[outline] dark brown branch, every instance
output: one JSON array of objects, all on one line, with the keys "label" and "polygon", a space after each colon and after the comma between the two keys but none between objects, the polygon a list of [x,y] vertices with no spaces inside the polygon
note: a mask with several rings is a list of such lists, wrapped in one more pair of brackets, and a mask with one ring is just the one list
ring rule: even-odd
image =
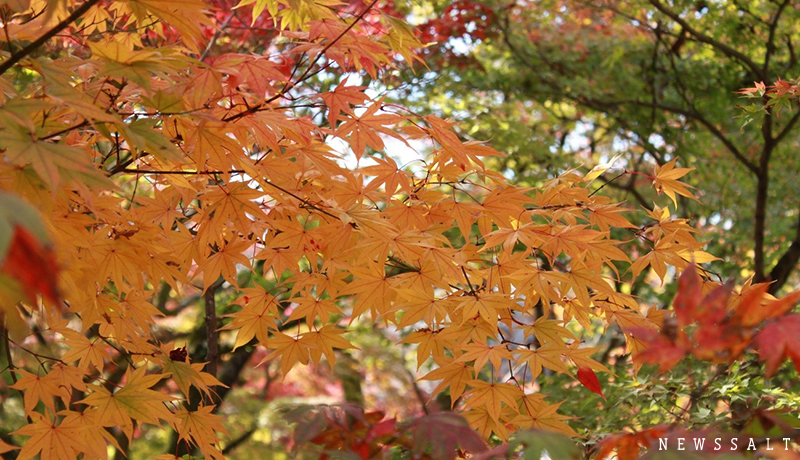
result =
[{"label": "dark brown branch", "polygon": [[779,6],[772,20],[769,25],[769,30],[763,67],[762,70],[765,79],[769,77],[769,66],[770,60],[776,50],[775,41],[775,35],[780,18],[783,12],[790,2],[790,0],[784,0]]},{"label": "dark brown branch", "polygon": [[18,52],[12,55],[0,65],[0,75],[2,75],[20,61],[45,44],[50,39],[66,28],[84,14],[97,3],[99,3],[99,0],[87,0],[71,14],[64,19],[39,38],[29,44]]},{"label": "dark brown branch", "polygon": [[50,134],[40,139],[44,140],[51,139],[55,137],[60,136],[67,133],[72,131],[89,125],[91,123],[87,120],[85,120],[80,123]]},{"label": "dark brown branch", "polygon": [[591,193],[590,192],[589,197],[593,196],[594,195],[610,184],[629,172],[626,170],[624,170],[616,176],[612,178],[607,180],[598,188]]},{"label": "dark brown branch", "polygon": [[205,371],[215,377],[217,376],[218,344],[217,331],[217,320],[215,294],[217,290],[222,284],[222,282],[215,282],[208,287],[204,294],[205,318],[205,322],[207,342],[207,350],[206,359],[207,363]]},{"label": "dark brown branch", "polygon": [[609,183],[610,187],[629,192],[636,200],[639,204],[649,211],[652,211],[653,207],[651,203],[647,201],[643,195],[635,188],[634,183],[635,181],[632,180],[625,186],[614,183]]},{"label": "dark brown branch", "polygon": [[774,141],[776,144],[780,142],[794,127],[797,123],[800,118],[800,110],[798,110],[793,116],[782,130],[778,134],[774,139]]},{"label": "dark brown branch", "polygon": [[785,253],[780,258],[776,264],[772,269],[769,277],[773,282],[769,288],[769,292],[773,294],[777,293],[785,284],[788,280],[789,276],[800,261],[800,217],[798,217],[798,222],[796,226],[796,231],[794,239]]},{"label": "dark brown branch", "polygon": [[212,170],[189,171],[181,170],[156,170],[138,169],[126,168],[119,171],[119,173],[128,174],[142,174],[165,175],[207,175],[230,174],[242,174],[246,171],[242,170],[216,171]]},{"label": "dark brown branch", "polygon": [[252,428],[243,433],[243,434],[226,445],[222,452],[223,455],[227,455],[231,452],[249,439],[257,430],[257,428]]},{"label": "dark brown branch", "polygon": [[762,282],[766,280],[765,265],[765,245],[768,192],[769,192],[769,162],[776,144],[772,132],[773,115],[767,112],[762,123],[762,133],[764,144],[759,159],[759,164],[757,176],[757,183],[754,220],[754,282]]},{"label": "dark brown branch", "polygon": [[208,43],[206,47],[198,59],[198,60],[202,61],[206,58],[226,27],[227,27],[235,16],[235,11],[232,11],[228,17],[219,25],[211,38]]},{"label": "dark brown branch", "polygon": [[697,41],[707,44],[718,50],[728,56],[738,60],[754,73],[755,76],[763,80],[766,80],[760,67],[746,55],[739,51],[715,39],[704,34],[693,27],[677,13],[669,9],[658,0],[650,0],[651,4],[662,13],[676,22]]}]

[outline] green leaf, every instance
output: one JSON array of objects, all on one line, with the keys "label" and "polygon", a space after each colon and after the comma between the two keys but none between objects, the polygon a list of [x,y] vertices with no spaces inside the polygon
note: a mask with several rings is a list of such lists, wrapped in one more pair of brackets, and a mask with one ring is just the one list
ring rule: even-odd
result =
[{"label": "green leaf", "polygon": [[536,430],[519,431],[509,442],[509,451],[514,452],[517,448],[522,447],[522,452],[524,460],[540,460],[546,451],[549,458],[560,460],[581,459],[581,451],[575,442],[570,438],[560,434]]}]

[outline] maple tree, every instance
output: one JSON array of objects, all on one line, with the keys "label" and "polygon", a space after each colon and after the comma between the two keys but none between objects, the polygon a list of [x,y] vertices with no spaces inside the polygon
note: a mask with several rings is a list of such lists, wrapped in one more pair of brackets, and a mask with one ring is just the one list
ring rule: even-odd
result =
[{"label": "maple tree", "polygon": [[[476,437],[439,446],[418,438],[409,445],[420,454],[464,447],[477,452],[491,435],[507,441],[520,427],[576,434],[536,377],[562,373],[602,397],[598,374],[611,371],[593,357],[598,348],[585,344],[595,320],[621,329],[634,356],[646,353],[637,331],[658,329],[665,310],[643,310],[628,286],[645,273],[664,282],[673,271],[710,259],[688,221],[673,217],[677,196],[694,196],[681,179],[690,171],[671,159],[645,175],[669,200],[642,213],[603,196],[609,163],[583,173],[571,169],[534,188],[516,186],[483,162],[499,154],[486,144],[458,136],[451,121],[415,114],[355,81],[365,76],[377,82],[399,65],[425,65],[418,53],[425,45],[398,16],[369,3],[246,1],[239,3],[268,33],[249,32],[246,39],[270,41],[259,53],[240,53],[216,32],[244,20],[200,0],[157,1],[35,0],[2,2],[3,36],[0,66],[0,201],[0,240],[4,367],[3,407],[18,401],[24,415],[18,426],[5,427],[0,450],[21,459],[107,458],[109,450],[125,456],[150,426],[173,430],[173,442],[158,458],[198,455],[223,459],[229,446],[221,407],[245,364],[279,364],[283,376],[303,365],[335,364],[352,345],[348,331],[360,323],[401,331],[403,343],[415,344],[422,380],[439,381],[433,393],[445,392],[467,422],[447,415],[410,424],[412,433],[426,434],[432,422],[477,430]],[[319,418],[345,434],[347,443],[325,431],[314,442],[371,458],[371,444],[393,436],[393,421],[352,412],[343,418],[325,413]],[[202,326],[188,335],[176,330],[175,317],[194,315]],[[417,150],[418,158],[404,165],[392,158],[392,148]],[[776,345],[768,351],[770,369],[794,353]],[[550,449],[521,435],[508,444],[539,452]],[[633,261],[624,249],[631,238],[649,249]],[[626,216],[639,213],[648,223],[635,227]]]},{"label": "maple tree", "polygon": [[[751,104],[751,123],[745,124],[731,107],[742,103],[738,90],[759,81],[769,85],[795,77],[800,73],[797,46],[800,36],[795,26],[800,16],[792,1],[598,0],[546,0],[530,3],[484,0],[444,1],[430,0],[412,9],[397,1],[397,8],[417,20],[426,40],[438,43],[423,51],[432,70],[404,85],[398,100],[406,99],[415,111],[456,118],[463,135],[492,140],[493,147],[508,155],[489,163],[526,184],[538,184],[544,178],[581,163],[593,164],[621,154],[620,166],[642,173],[679,155],[685,164],[699,169],[685,181],[697,187],[702,204],[683,198],[677,215],[690,218],[710,236],[707,251],[722,259],[713,268],[724,277],[739,278],[742,266],[756,274],[756,282],[772,280],[772,293],[789,292],[797,282],[800,253],[797,196],[797,99],[784,99],[783,109],[769,116]],[[625,174],[608,186],[607,196],[650,208],[653,198],[644,176]],[[410,72],[398,78],[410,81]],[[648,288],[636,286],[637,294]]]}]

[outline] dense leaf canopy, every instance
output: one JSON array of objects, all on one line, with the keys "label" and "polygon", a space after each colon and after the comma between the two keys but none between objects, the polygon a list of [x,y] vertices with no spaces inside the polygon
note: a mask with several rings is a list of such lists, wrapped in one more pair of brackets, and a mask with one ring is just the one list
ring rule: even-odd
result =
[{"label": "dense leaf canopy", "polygon": [[[409,5],[358,2],[263,0],[207,3],[202,0],[25,0],[0,2],[4,46],[0,52],[0,285],[3,377],[0,393],[0,453],[16,459],[177,458],[223,459],[251,437],[269,445],[272,455],[289,448],[309,456],[451,458],[466,452],[482,458],[553,455],[574,459],[582,452],[560,435],[586,436],[577,402],[621,411],[617,391],[652,374],[655,363],[661,372],[703,362],[694,382],[708,381],[704,390],[683,403],[696,412],[703,392],[738,365],[759,368],[753,375],[791,379],[790,360],[798,369],[796,295],[775,299],[764,282],[766,206],[756,207],[755,278],[733,289],[703,265],[714,260],[690,219],[679,214],[698,198],[688,179],[699,172],[677,157],[695,160],[699,146],[722,144],[747,171],[759,153],[768,160],[754,172],[758,188],[768,180],[768,161],[797,118],[777,122],[778,102],[748,110],[768,140],[758,153],[729,148],[717,122],[637,103],[632,114],[594,110],[585,122],[579,108],[627,90],[643,95],[653,85],[587,49],[581,65],[595,66],[597,82],[568,67],[569,81],[543,70],[535,76],[564,86],[540,105],[574,117],[571,125],[621,136],[624,121],[638,125],[646,108],[662,141],[632,131],[645,146],[635,157],[614,158],[615,145],[580,166],[563,161],[541,177],[524,174],[521,151],[506,157],[480,139],[495,132],[418,109],[419,88],[405,101],[397,81],[410,72],[437,72],[452,82],[432,92],[447,91],[463,74],[433,68],[449,52],[428,43],[430,28],[412,29]],[[467,10],[501,29],[480,31],[469,25],[446,33],[472,51],[484,39],[489,52],[517,65],[515,38],[499,37],[534,20],[560,31],[562,50],[593,44],[597,34],[625,34],[633,48],[647,49],[648,36],[610,13],[545,3],[551,14],[513,7],[500,14],[490,5]],[[299,406],[279,418],[298,427],[292,442],[270,442],[256,421],[244,428],[240,414],[253,404],[258,387],[268,399],[274,379],[290,380],[299,373],[307,380],[339,380],[345,406]],[[396,375],[408,381],[427,417],[398,421],[366,406],[357,357],[377,361],[409,346],[417,366],[400,361]],[[593,433],[599,457],[635,458],[650,439],[678,431],[630,419],[637,437]],[[791,425],[774,410],[748,406],[722,428],[742,431],[739,422],[763,418],[773,424],[750,437]],[[673,310],[652,303],[682,273]],[[625,186],[644,206],[622,201],[613,189],[623,175],[633,179]],[[695,146],[688,131],[699,123],[707,129]],[[704,42],[679,17],[674,19],[695,42]],[[767,44],[765,61],[787,58]],[[620,66],[634,66],[633,54],[616,58]],[[727,133],[738,122],[719,115]],[[717,78],[698,67],[696,80]],[[715,109],[731,108],[725,92]],[[507,104],[487,90],[476,95]],[[445,396],[440,408],[429,403],[436,395]],[[572,87],[590,88],[573,97]]]}]

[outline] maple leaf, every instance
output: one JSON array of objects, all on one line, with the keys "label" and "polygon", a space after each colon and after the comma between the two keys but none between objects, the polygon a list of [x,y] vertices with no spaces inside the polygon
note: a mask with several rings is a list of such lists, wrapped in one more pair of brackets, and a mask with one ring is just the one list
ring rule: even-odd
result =
[{"label": "maple leaf", "polygon": [[284,333],[278,332],[268,342],[267,347],[274,350],[268,356],[263,359],[259,365],[263,363],[279,357],[281,360],[281,371],[285,377],[296,363],[304,364],[308,363],[310,356],[310,349],[313,345],[309,339],[301,340],[300,337],[292,337]]},{"label": "maple leaf", "polygon": [[484,367],[487,362],[490,362],[495,370],[499,370],[503,359],[509,360],[513,359],[511,353],[505,346],[501,344],[490,346],[484,343],[476,343],[462,347],[464,354],[459,357],[455,362],[467,362],[474,361],[474,368],[477,374]]},{"label": "maple leaf", "polygon": [[205,13],[206,5],[202,0],[175,0],[167,3],[156,0],[137,0],[137,5],[132,5],[131,9],[141,22],[147,20],[145,16],[148,13],[153,15],[174,27],[185,37],[184,44],[196,53],[201,51],[199,45],[202,39],[201,25],[209,26],[213,24]]},{"label": "maple leaf", "polygon": [[599,460],[604,460],[611,457],[616,450],[616,457],[620,460],[633,460],[639,457],[641,449],[649,447],[655,439],[663,438],[667,430],[664,426],[657,426],[652,428],[646,429],[638,432],[607,436],[599,442],[596,457]]},{"label": "maple leaf", "polygon": [[421,378],[423,380],[442,380],[431,393],[432,397],[442,391],[446,388],[450,387],[451,406],[454,406],[456,401],[459,399],[466,389],[468,382],[472,381],[474,377],[471,367],[465,363],[458,363],[454,361],[443,365],[433,370]]},{"label": "maple leaf", "polygon": [[201,405],[195,410],[191,411],[182,406],[175,414],[174,426],[180,438],[189,441],[194,445],[200,448],[207,458],[225,459],[219,447],[219,441],[217,433],[226,434],[228,433],[222,423],[223,417],[213,413],[216,406],[210,405],[209,406]]},{"label": "maple leaf", "polygon": [[375,114],[383,107],[379,101],[369,106],[365,112],[359,116],[353,116],[348,119],[337,128],[336,135],[342,138],[347,136],[357,160],[364,155],[367,146],[379,151],[384,150],[384,143],[379,134],[384,134],[405,142],[405,140],[394,131],[387,128],[385,126],[397,123],[401,119],[397,115],[389,114]]},{"label": "maple leaf", "polygon": [[556,412],[562,403],[550,404],[545,403],[543,395],[537,394],[527,394],[522,397],[522,413],[517,417],[516,422],[522,427],[551,431],[556,433],[560,433],[570,436],[577,436],[577,433],[566,422],[574,418]]},{"label": "maple leaf", "polygon": [[402,343],[406,343],[417,344],[417,370],[426,362],[429,357],[433,356],[435,362],[439,362],[445,355],[445,349],[446,339],[439,336],[439,330],[435,331],[428,329],[414,331],[403,339]]},{"label": "maple leaf", "polygon": [[169,421],[173,419],[173,415],[164,404],[174,399],[170,396],[151,389],[150,388],[163,379],[165,375],[157,374],[146,375],[144,366],[127,373],[125,385],[113,393],[102,386],[90,385],[91,393],[80,402],[96,408],[95,416],[97,424],[103,426],[120,426],[130,439],[132,433],[133,421],[158,425],[159,419]]},{"label": "maple leaf", "polygon": [[701,281],[696,266],[693,264],[683,272],[679,279],[678,291],[673,302],[673,309],[675,310],[678,323],[681,328],[688,326],[694,319],[696,310],[702,298]]},{"label": "maple leaf", "polygon": [[564,346],[554,343],[550,343],[535,349],[518,349],[513,351],[521,357],[516,361],[520,364],[527,363],[529,367],[531,375],[531,379],[535,380],[541,373],[544,367],[557,372],[567,372],[567,368],[562,359],[566,350]]},{"label": "maple leaf", "polygon": [[455,459],[459,448],[471,453],[479,453],[487,450],[486,444],[469,425],[465,419],[455,413],[436,413],[410,421],[407,425],[412,434],[413,443],[412,450],[418,454],[425,454],[429,452],[432,458],[450,460]]},{"label": "maple leaf", "polygon": [[41,460],[59,460],[71,458],[76,458],[78,452],[82,452],[78,427],[68,422],[63,421],[58,424],[53,420],[38,413],[32,413],[33,423],[26,425],[11,434],[29,437],[23,445],[16,458],[26,460],[38,455]]},{"label": "maple leaf", "polygon": [[393,289],[384,267],[376,264],[370,264],[365,267],[353,267],[350,271],[356,278],[345,287],[341,294],[355,296],[355,303],[351,316],[351,322],[368,310],[372,312],[373,320],[377,320],[379,315],[385,315],[392,301],[396,297],[396,293]]},{"label": "maple leaf", "polygon": [[234,350],[248,343],[255,337],[263,345],[267,345],[270,329],[277,330],[276,320],[278,313],[278,300],[261,287],[242,289],[243,294],[235,303],[244,305],[241,311],[227,315],[233,320],[219,330],[237,330],[236,340],[234,346]]},{"label": "maple leaf", "polygon": [[747,327],[757,326],[766,320],[776,318],[784,315],[792,309],[800,299],[800,291],[796,291],[786,296],[779,299],[772,299],[767,293],[769,287],[769,283],[760,283],[743,292],[740,295],[741,298],[734,312],[731,322]]},{"label": "maple leaf", "polygon": [[11,123],[8,129],[0,130],[0,143],[5,147],[4,158],[13,164],[21,166],[29,165],[41,178],[47,186],[54,190],[60,186],[64,177],[72,180],[83,177],[101,180],[102,176],[89,162],[84,160],[86,156],[82,150],[62,143],[54,143],[41,140],[31,133],[27,132],[16,124]]},{"label": "maple leaf", "polygon": [[409,174],[398,167],[395,161],[391,158],[387,156],[384,158],[373,157],[370,158],[378,164],[361,168],[361,172],[368,176],[376,176],[370,181],[369,185],[376,188],[383,185],[387,198],[393,196],[399,189],[403,192],[409,195],[412,193]]},{"label": "maple leaf", "polygon": [[18,198],[0,191],[0,273],[5,274],[17,280],[31,303],[35,303],[36,295],[40,293],[49,301],[60,307],[58,288],[57,284],[58,268],[48,235],[41,218],[35,210]]},{"label": "maple leaf", "polygon": [[221,276],[227,281],[234,285],[237,285],[236,276],[236,265],[241,264],[247,266],[250,260],[241,253],[246,249],[250,247],[252,243],[246,240],[237,239],[233,241],[224,243],[219,249],[208,257],[200,266],[202,267],[204,276],[204,292]]},{"label": "maple leaf", "polygon": [[466,296],[459,304],[465,319],[474,317],[478,315],[490,324],[495,325],[498,319],[499,310],[503,310],[508,308],[508,297],[501,293],[487,293],[485,294],[476,294]]},{"label": "maple leaf", "polygon": [[463,416],[469,423],[471,427],[475,430],[485,439],[489,439],[493,433],[502,440],[507,440],[509,437],[509,432],[505,424],[497,421],[491,415],[488,408],[484,407],[477,407],[463,412]]},{"label": "maple leaf", "polygon": [[87,364],[92,366],[99,370],[102,370],[106,361],[114,361],[107,351],[108,345],[104,343],[98,338],[91,340],[84,335],[70,329],[66,329],[59,332],[65,337],[65,342],[69,347],[68,351],[62,356],[62,360],[69,362],[79,361],[79,367],[85,368]]},{"label": "maple leaf", "polygon": [[32,414],[39,401],[52,412],[55,412],[55,406],[54,395],[62,394],[66,390],[69,394],[69,388],[61,388],[55,375],[49,373],[42,376],[20,369],[14,371],[21,376],[12,387],[18,390],[24,391],[23,396],[25,413]]},{"label": "maple leaf", "polygon": [[319,364],[321,356],[324,355],[332,369],[335,364],[335,356],[334,349],[351,349],[355,348],[350,342],[341,336],[347,331],[338,328],[334,325],[328,324],[319,329],[303,333],[301,340],[309,344],[309,352],[310,358],[314,363]]},{"label": "maple leaf", "polygon": [[601,396],[605,401],[606,399],[604,395],[603,395],[601,386],[596,374],[591,368],[580,367],[577,372],[577,376],[582,385],[591,391]]},{"label": "maple leaf", "polygon": [[688,188],[694,188],[677,180],[690,172],[695,168],[675,168],[677,160],[676,158],[662,165],[655,167],[653,184],[659,194],[664,193],[671,199],[677,208],[677,201],[676,194],[698,201]]},{"label": "maple leaf", "polygon": [[800,370],[800,315],[796,314],[786,316],[765,326],[757,335],[754,340],[761,359],[766,365],[766,378],[774,375],[780,365],[787,358],[791,359],[796,369]]},{"label": "maple leaf", "polygon": [[306,324],[311,328],[317,319],[321,320],[323,324],[328,322],[331,315],[340,313],[333,299],[320,299],[315,296],[305,296],[292,299],[296,303],[286,321],[291,321],[298,320],[302,318],[306,319]]},{"label": "maple leaf", "polygon": [[586,368],[597,371],[611,373],[611,371],[605,366],[599,362],[591,358],[591,356],[600,350],[600,347],[581,347],[581,343],[578,341],[573,341],[564,351],[565,356],[577,366],[580,368]]},{"label": "maple leaf", "polygon": [[469,391],[466,402],[467,408],[485,407],[492,419],[499,422],[500,418],[501,410],[503,403],[509,407],[516,407],[518,403],[518,397],[522,392],[516,385],[508,383],[493,383],[477,380],[473,380],[467,383],[473,389]]},{"label": "maple leaf", "polygon": [[188,398],[190,394],[190,388],[194,387],[202,393],[210,397],[212,392],[210,387],[219,386],[227,388],[227,386],[223,384],[212,375],[203,371],[205,363],[191,363],[170,359],[166,359],[163,365],[163,375],[167,375],[171,376],[183,394]]},{"label": "maple leaf", "polygon": [[[331,127],[335,127],[341,113],[352,114],[352,110],[349,105],[358,105],[363,103],[370,98],[364,92],[366,86],[347,86],[347,77],[332,91],[323,93],[318,96],[325,102],[328,108],[328,113],[327,117]],[[342,23],[338,21],[327,21],[323,20],[316,23],[316,27],[321,27],[327,24],[334,24],[341,25]],[[316,32],[313,26],[310,33],[311,37]],[[337,33],[342,30],[336,30]]]},{"label": "maple leaf", "polygon": [[575,339],[574,334],[563,326],[563,321],[552,319],[543,316],[536,320],[533,324],[524,326],[526,334],[534,336],[541,346],[552,343],[557,345],[563,343],[565,339]]}]

